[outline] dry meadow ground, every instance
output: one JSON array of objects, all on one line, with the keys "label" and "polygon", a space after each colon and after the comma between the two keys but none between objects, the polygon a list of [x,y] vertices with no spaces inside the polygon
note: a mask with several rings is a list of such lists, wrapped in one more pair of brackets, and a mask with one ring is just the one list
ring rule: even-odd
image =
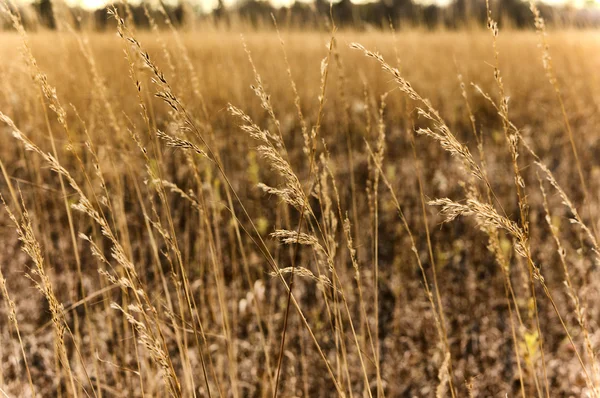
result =
[{"label": "dry meadow ground", "polygon": [[[0,34],[0,190],[5,204],[0,209],[0,392],[7,397],[269,396],[426,397],[503,396],[579,397],[600,395],[600,371],[596,354],[600,344],[599,270],[600,118],[600,32],[582,31],[529,32],[482,30],[464,31],[334,32],[281,31],[282,45],[276,31],[237,33],[215,29],[136,31],[125,20],[116,32],[7,32]],[[355,42],[383,56],[350,47]]]}]

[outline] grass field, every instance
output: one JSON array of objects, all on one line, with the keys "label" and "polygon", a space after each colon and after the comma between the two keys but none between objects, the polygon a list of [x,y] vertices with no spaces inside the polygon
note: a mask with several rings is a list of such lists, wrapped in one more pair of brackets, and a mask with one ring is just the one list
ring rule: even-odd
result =
[{"label": "grass field", "polygon": [[5,205],[0,210],[0,391],[6,396],[187,396],[505,397],[595,397],[600,395],[598,360],[600,307],[598,234],[600,179],[600,34],[596,31],[547,31],[538,20],[536,31],[491,30],[354,32],[349,30],[308,32],[282,30],[235,32],[199,26],[194,29],[135,30],[121,14],[117,29],[109,33],[77,32],[64,25],[61,32],[7,32],[0,34],[0,191]]}]

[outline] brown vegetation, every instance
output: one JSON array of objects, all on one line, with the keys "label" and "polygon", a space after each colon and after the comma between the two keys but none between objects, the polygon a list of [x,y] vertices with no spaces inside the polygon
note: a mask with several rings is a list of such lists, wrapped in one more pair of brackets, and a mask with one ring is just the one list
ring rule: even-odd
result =
[{"label": "brown vegetation", "polygon": [[0,213],[0,339],[0,393],[9,396],[439,396],[599,396],[600,377],[595,353],[599,344],[598,210],[600,133],[599,33],[567,30],[547,33],[542,18],[535,19],[537,32],[499,31],[490,14],[487,31],[425,32],[417,29],[385,32],[321,31],[254,31],[243,36],[218,29],[177,30],[166,21],[166,30],[138,31],[114,8],[117,35],[73,30],[64,20],[57,32],[26,33],[16,15],[4,10],[17,32],[0,35],[0,191],[4,205]]}]

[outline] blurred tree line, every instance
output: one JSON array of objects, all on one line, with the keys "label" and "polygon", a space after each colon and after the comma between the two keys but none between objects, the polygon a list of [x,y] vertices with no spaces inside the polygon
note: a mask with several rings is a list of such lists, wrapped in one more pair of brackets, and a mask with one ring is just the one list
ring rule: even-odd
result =
[{"label": "blurred tree line", "polygon": [[[177,27],[192,22],[203,21],[231,27],[237,24],[249,24],[254,27],[272,27],[272,14],[288,27],[307,28],[321,28],[331,12],[338,26],[360,29],[379,28],[388,28],[391,22],[396,29],[419,26],[431,29],[440,28],[455,29],[486,24],[486,0],[455,0],[447,6],[440,6],[434,3],[426,4],[409,0],[378,0],[364,4],[355,4],[348,0],[339,0],[332,4],[325,0],[315,0],[311,2],[297,1],[288,7],[275,8],[266,0],[240,0],[234,6],[226,7],[222,0],[218,0],[218,6],[210,13],[202,12],[184,1],[172,6],[160,2],[158,8],[145,2],[136,5],[119,3],[115,6],[139,28],[150,28],[149,18],[153,18],[159,26],[164,25],[166,17]],[[19,8],[25,25],[32,29],[42,28],[57,29],[57,14],[67,15],[77,28],[87,27],[97,30],[115,29],[115,21],[110,18],[106,8],[91,11],[78,8],[67,8],[64,3],[58,4],[57,0],[36,0],[32,5]],[[592,7],[580,9],[569,6],[551,7],[541,3],[538,7],[549,25],[576,27],[600,27],[600,9]],[[521,28],[533,28],[533,19],[527,0],[493,0],[491,5],[495,20],[502,26]],[[9,28],[8,21],[4,21],[4,29]],[[591,6],[595,0],[588,0]]]},{"label": "blurred tree line", "polygon": [[[443,27],[449,29],[456,29],[475,25],[485,26],[487,22],[486,0],[453,0],[448,6],[439,6],[433,1],[429,4],[411,0],[378,0],[364,4],[355,4],[348,0],[341,0],[331,5],[331,10],[337,26],[362,29],[375,28],[387,29],[391,22],[397,30],[406,27],[422,26],[432,29]],[[324,18],[328,18],[330,13],[330,3],[325,0],[316,0],[312,3],[298,2],[287,8],[274,9],[269,3],[259,0],[242,0],[233,13],[255,25],[272,22],[269,14],[273,13],[278,19],[294,26],[305,27],[318,27]],[[540,3],[538,6],[547,23],[564,26],[585,27],[600,26],[600,9],[577,9],[569,6],[553,7]],[[533,28],[533,19],[528,0],[489,0],[495,20],[502,26],[509,26],[519,28]],[[222,20],[230,19],[232,13],[220,6],[214,13]],[[594,0],[588,0],[593,6]]]}]

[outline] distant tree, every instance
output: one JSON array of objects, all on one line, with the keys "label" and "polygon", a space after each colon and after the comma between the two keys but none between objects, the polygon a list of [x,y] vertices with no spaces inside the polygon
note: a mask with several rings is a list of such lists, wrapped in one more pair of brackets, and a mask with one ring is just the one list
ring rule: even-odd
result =
[{"label": "distant tree", "polygon": [[218,4],[217,6],[212,12],[213,17],[217,19],[220,19],[224,17],[227,11],[224,3],[223,0],[218,0]]},{"label": "distant tree", "polygon": [[392,20],[396,24],[398,24],[397,28],[400,28],[403,21],[414,22],[416,17],[416,9],[415,5],[412,0],[393,0],[393,12],[390,16]]},{"label": "distant tree", "polygon": [[423,9],[423,22],[428,29],[433,29],[439,26],[442,21],[441,14],[441,8],[436,5],[432,4],[427,6]]},{"label": "distant tree", "polygon": [[450,7],[452,17],[454,21],[454,25],[457,26],[464,25],[470,18],[470,6],[471,0],[456,0]]},{"label": "distant tree", "polygon": [[500,0],[498,4],[499,12],[498,21],[500,24],[511,25],[522,28],[533,25],[533,18],[528,3],[521,0]]},{"label": "distant tree", "polygon": [[37,12],[39,16],[40,22],[43,26],[49,29],[56,29],[56,23],[53,10],[52,5],[50,0],[37,0],[33,5]]},{"label": "distant tree", "polygon": [[350,0],[340,0],[339,2],[333,5],[333,15],[335,20],[338,25],[342,26],[351,24],[355,26],[360,22],[355,16],[354,12],[354,6]]},{"label": "distant tree", "polygon": [[270,19],[271,13],[275,13],[276,11],[273,7],[268,1],[252,0],[244,0],[237,8],[238,13],[241,18],[251,23],[254,27],[267,23],[271,24]]},{"label": "distant tree", "polygon": [[179,2],[177,6],[175,7],[171,7],[167,10],[169,13],[173,24],[177,26],[183,26],[185,22],[186,16],[186,11],[184,6],[182,2]]}]

